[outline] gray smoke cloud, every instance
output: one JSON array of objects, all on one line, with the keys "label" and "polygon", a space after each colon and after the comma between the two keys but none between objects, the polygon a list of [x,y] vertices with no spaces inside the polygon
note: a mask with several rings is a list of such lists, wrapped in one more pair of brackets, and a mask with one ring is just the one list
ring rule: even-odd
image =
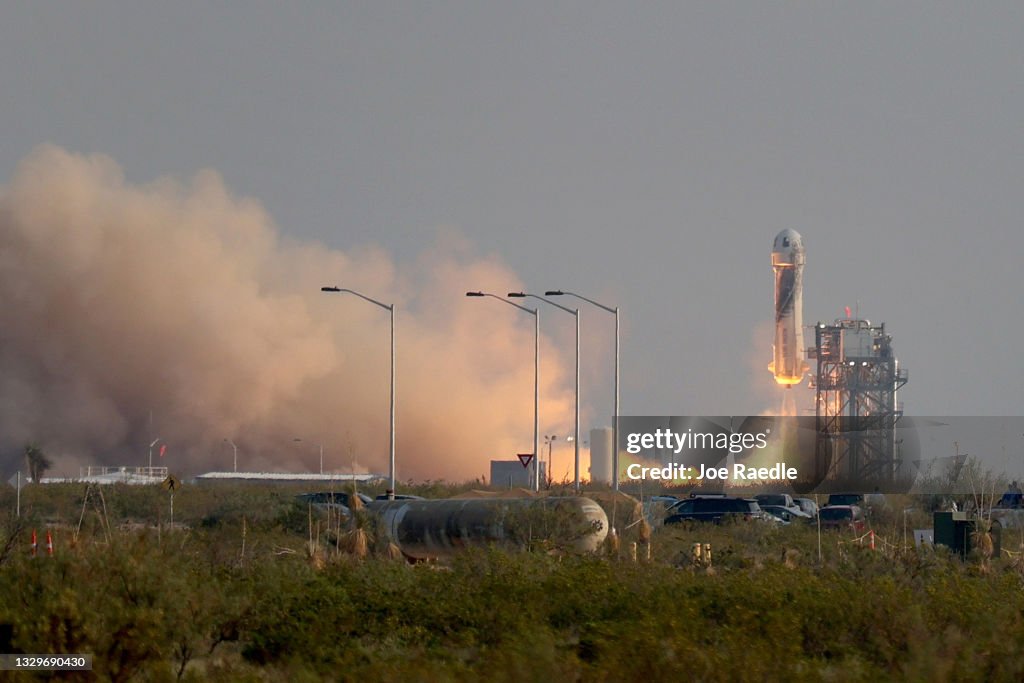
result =
[{"label": "gray smoke cloud", "polygon": [[[508,459],[532,449],[533,320],[497,302],[464,298],[467,288],[503,293],[522,287],[516,275],[496,257],[481,257],[457,235],[442,235],[433,248],[400,269],[386,252],[374,246],[343,252],[283,238],[257,200],[232,196],[217,173],[201,170],[187,184],[165,178],[144,186],[128,184],[116,162],[103,156],[80,156],[46,145],[25,158],[0,196],[0,458],[7,475],[17,468],[26,442],[38,442],[55,462],[54,474],[75,474],[87,464],[145,465],[149,441],[160,436],[168,447],[162,463],[183,474],[231,467],[230,437],[239,447],[239,470],[318,470],[319,444],[324,443],[325,470],[387,472],[389,327],[387,312],[350,295],[320,293],[322,284],[348,287],[397,306],[398,479],[468,479],[485,474],[490,458]],[[546,339],[542,347],[542,428],[565,431],[571,423],[572,395],[559,351]]]}]

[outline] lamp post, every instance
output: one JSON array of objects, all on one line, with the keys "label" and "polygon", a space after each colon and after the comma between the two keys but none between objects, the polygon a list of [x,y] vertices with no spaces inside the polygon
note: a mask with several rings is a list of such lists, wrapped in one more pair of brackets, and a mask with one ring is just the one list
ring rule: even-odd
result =
[{"label": "lamp post", "polygon": [[466,292],[466,297],[490,297],[533,315],[535,319],[534,370],[534,413],[533,436],[533,464],[534,468],[533,485],[534,491],[540,491],[539,440],[539,318],[539,309],[532,309],[520,305],[493,294],[479,291],[475,292]]},{"label": "lamp post", "polygon": [[575,319],[575,395],[574,428],[575,468],[574,488],[577,494],[580,490],[580,464],[579,441],[579,406],[580,372],[580,318],[579,309],[571,309],[543,297],[523,292],[511,292],[506,296],[516,298],[523,298],[528,297],[540,300],[573,315]]},{"label": "lamp post", "polygon": [[230,438],[225,438],[224,441],[232,446],[233,450],[233,472],[237,473],[237,446]]},{"label": "lamp post", "polygon": [[[324,474],[323,467],[323,444],[321,441],[319,444],[320,468],[320,474]],[[303,442],[303,438],[295,437],[292,441],[299,442]]]},{"label": "lamp post", "polygon": [[396,488],[395,467],[395,358],[396,354],[395,339],[395,304],[386,304],[371,298],[351,289],[326,286],[321,288],[321,292],[340,292],[349,293],[389,311],[390,315],[390,411],[389,428],[390,432],[389,439],[389,488],[387,494],[389,500],[393,500]]},{"label": "lamp post", "polygon": [[155,438],[149,445],[149,449],[148,451],[149,455],[149,459],[147,476],[152,476],[152,451],[154,446],[162,440],[161,438]]},{"label": "lamp post", "polygon": [[606,306],[583,296],[570,292],[559,290],[545,291],[545,296],[572,296],[578,298],[615,315],[614,389],[613,418],[613,490],[619,491],[619,429],[618,425],[619,413],[619,394],[620,362],[619,343],[620,339],[619,314],[619,308]]},{"label": "lamp post", "polygon": [[554,441],[558,439],[557,435],[545,435],[545,443],[548,448],[547,482],[546,483],[548,488],[550,488],[552,473],[552,448]]}]

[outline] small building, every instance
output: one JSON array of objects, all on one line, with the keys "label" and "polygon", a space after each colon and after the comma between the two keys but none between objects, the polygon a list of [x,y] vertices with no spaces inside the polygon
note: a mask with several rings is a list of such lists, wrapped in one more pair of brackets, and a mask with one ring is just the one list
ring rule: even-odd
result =
[{"label": "small building", "polygon": [[[511,488],[519,487],[533,489],[534,461],[524,468],[521,461],[517,459],[508,461],[490,460],[490,485],[494,487]],[[545,463],[540,463],[540,479],[542,483],[546,482],[546,470]]]},{"label": "small building", "polygon": [[168,467],[108,466],[89,466],[80,468],[79,477],[42,477],[39,483],[44,484],[79,483],[106,485],[118,484],[137,485],[160,485],[169,475]]},{"label": "small building", "polygon": [[368,473],[333,473],[255,472],[226,472],[214,471],[195,476],[195,482],[228,481],[266,482],[287,483],[319,483],[326,484],[340,482],[369,482],[387,479],[384,475]]}]

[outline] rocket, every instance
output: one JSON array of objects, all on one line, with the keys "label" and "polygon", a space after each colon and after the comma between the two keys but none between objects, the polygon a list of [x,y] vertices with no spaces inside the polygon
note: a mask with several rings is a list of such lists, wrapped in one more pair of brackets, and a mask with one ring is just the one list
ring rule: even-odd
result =
[{"label": "rocket", "polygon": [[784,229],[775,237],[772,252],[772,262],[775,286],[775,322],[773,360],[769,366],[777,383],[788,387],[801,382],[808,368],[805,358],[802,323],[802,282],[805,253],[800,234],[790,229]]}]

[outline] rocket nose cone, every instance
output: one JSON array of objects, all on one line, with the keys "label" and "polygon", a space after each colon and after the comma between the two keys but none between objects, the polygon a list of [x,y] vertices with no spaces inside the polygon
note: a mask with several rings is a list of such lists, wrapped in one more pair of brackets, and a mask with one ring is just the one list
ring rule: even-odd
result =
[{"label": "rocket nose cone", "polygon": [[784,253],[788,253],[794,251],[803,251],[802,238],[800,234],[794,230],[790,229],[785,229],[778,233],[775,238],[773,244],[773,252]]}]

